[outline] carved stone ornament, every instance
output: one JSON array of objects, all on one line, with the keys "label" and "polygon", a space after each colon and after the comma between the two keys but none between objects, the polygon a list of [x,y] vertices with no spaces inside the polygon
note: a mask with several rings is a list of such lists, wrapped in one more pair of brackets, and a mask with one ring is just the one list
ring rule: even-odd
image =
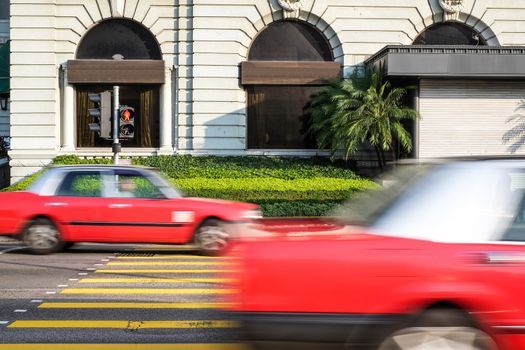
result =
[{"label": "carved stone ornament", "polygon": [[439,4],[444,11],[450,14],[456,13],[460,12],[463,8],[464,2],[464,0],[439,0]]},{"label": "carved stone ornament", "polygon": [[283,14],[285,18],[289,18],[291,17],[295,18],[299,17],[300,10],[304,7],[305,0],[277,0],[278,4],[284,9]]},{"label": "carved stone ornament", "polygon": [[458,20],[459,16],[460,13],[463,8],[464,2],[464,0],[439,0],[439,4],[444,11],[444,20]]}]

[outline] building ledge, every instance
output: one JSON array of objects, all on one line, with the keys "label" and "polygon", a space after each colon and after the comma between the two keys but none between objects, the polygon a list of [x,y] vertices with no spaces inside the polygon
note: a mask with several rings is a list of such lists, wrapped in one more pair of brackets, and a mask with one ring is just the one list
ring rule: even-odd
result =
[{"label": "building ledge", "polygon": [[444,46],[422,45],[387,46],[366,60],[364,65],[381,70],[386,77],[420,77],[451,78],[525,78],[525,46]]}]

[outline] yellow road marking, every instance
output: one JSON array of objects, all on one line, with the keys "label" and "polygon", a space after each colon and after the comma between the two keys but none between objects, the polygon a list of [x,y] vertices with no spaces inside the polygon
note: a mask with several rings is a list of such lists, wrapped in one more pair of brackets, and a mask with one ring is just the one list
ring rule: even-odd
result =
[{"label": "yellow road marking", "polygon": [[223,273],[232,272],[235,270],[227,269],[169,269],[114,269],[116,270],[110,269],[100,269],[95,271],[95,273]]},{"label": "yellow road marking", "polygon": [[107,263],[107,266],[121,266],[144,265],[184,265],[188,266],[207,265],[230,265],[234,262],[218,261],[204,261],[200,262],[194,261],[153,261],[123,262],[118,261],[116,262],[111,262]]},{"label": "yellow road marking", "polygon": [[230,282],[234,279],[226,278],[85,278],[80,280],[80,283],[219,283]]},{"label": "yellow road marking", "polygon": [[187,328],[194,329],[217,328],[235,328],[240,327],[238,323],[233,321],[219,320],[171,320],[155,321],[151,320],[145,321],[107,320],[17,320],[6,327],[11,328],[111,328],[136,330],[141,329],[178,329]]},{"label": "yellow road marking", "polygon": [[204,309],[209,308],[213,309],[224,308],[232,306],[232,303],[221,303],[217,302],[199,303],[186,303],[182,302],[176,303],[164,303],[160,302],[156,303],[143,303],[121,302],[113,302],[115,303],[107,302],[45,302],[39,305],[39,308],[57,309],[66,308],[107,308],[152,309]]},{"label": "yellow road marking", "polygon": [[229,294],[235,292],[230,289],[182,289],[178,288],[168,289],[147,289],[125,288],[66,288],[59,293],[62,294]]},{"label": "yellow road marking", "polygon": [[190,350],[250,350],[250,348],[242,344],[230,344],[226,343],[218,344],[216,343],[202,344],[122,344],[102,343],[104,344],[79,344],[75,343],[69,344],[31,344],[26,343],[24,344],[0,344],[0,350],[7,350],[109,350]]}]

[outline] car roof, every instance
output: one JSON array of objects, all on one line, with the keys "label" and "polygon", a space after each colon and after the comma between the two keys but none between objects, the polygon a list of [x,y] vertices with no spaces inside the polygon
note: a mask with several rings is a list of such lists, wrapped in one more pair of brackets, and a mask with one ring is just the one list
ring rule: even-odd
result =
[{"label": "car roof", "polygon": [[103,164],[88,164],[66,165],[53,165],[55,164],[49,166],[50,169],[72,170],[87,169],[104,169],[123,170],[127,169],[140,170],[155,170],[155,168],[151,167],[140,166],[130,165],[125,165]]}]

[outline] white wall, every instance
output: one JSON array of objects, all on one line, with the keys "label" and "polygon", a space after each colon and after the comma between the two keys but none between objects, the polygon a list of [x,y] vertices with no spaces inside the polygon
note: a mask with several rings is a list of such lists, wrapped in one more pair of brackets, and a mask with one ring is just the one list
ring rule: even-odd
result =
[{"label": "white wall", "polygon": [[[113,1],[125,7],[110,9],[110,0],[11,0],[12,78],[11,122],[13,181],[40,167],[61,152],[61,93],[59,89],[59,65],[74,57],[77,45],[84,34],[101,19],[122,15],[140,22],[150,29],[160,44],[164,59],[168,67],[174,66],[173,126],[174,142],[178,153],[224,153],[241,154],[245,152],[246,116],[246,99],[244,90],[239,85],[239,63],[246,59],[251,42],[265,26],[283,17],[283,11],[275,0],[137,0]],[[410,44],[425,27],[444,20],[443,11],[435,0],[303,0],[304,6],[298,18],[317,27],[330,42],[336,61],[344,65],[346,73],[387,44]],[[492,44],[513,45],[525,45],[525,2],[521,0],[465,0],[465,7],[458,20],[473,26]]]},{"label": "white wall", "polygon": [[[140,22],[151,31],[158,41],[165,61],[169,67],[177,64],[176,50],[178,38],[174,28],[178,25],[177,15],[181,8],[175,1],[163,0],[140,0],[114,1],[115,4],[122,4],[123,8],[111,8],[108,0],[82,0],[77,1],[55,0],[11,0],[11,131],[11,149],[12,183],[38,169],[62,152],[61,125],[63,94],[59,87],[61,83],[60,66],[70,59],[74,59],[77,46],[84,34],[99,21],[107,18],[124,16]],[[71,131],[76,130],[73,120]],[[103,154],[111,153],[103,150]],[[67,103],[73,104],[74,100]]]}]

